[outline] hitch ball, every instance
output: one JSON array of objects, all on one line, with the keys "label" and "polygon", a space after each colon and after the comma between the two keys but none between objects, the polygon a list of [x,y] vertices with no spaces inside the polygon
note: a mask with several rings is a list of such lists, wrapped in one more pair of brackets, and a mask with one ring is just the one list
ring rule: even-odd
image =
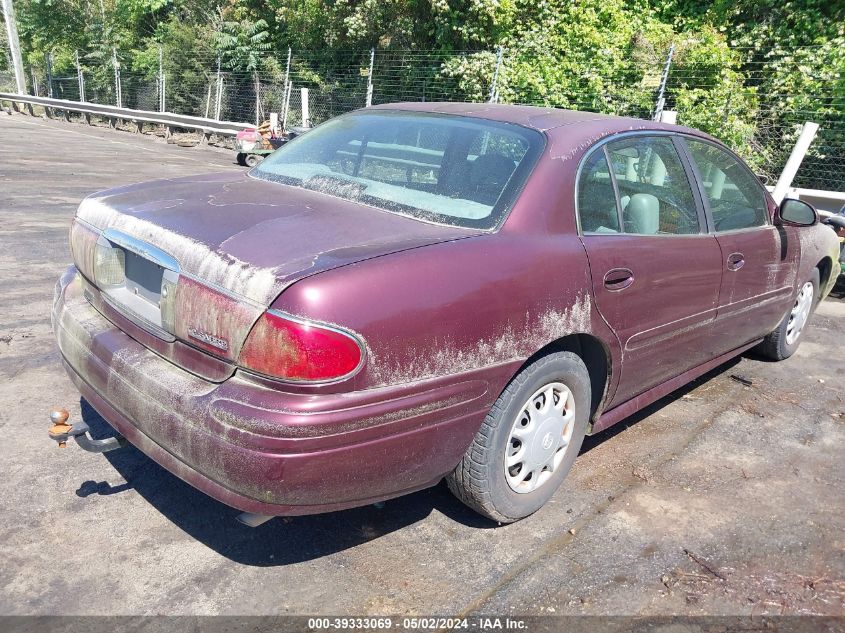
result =
[{"label": "hitch ball", "polygon": [[66,423],[69,417],[69,413],[65,408],[53,409],[50,413],[50,419],[53,424],[48,433],[52,438],[57,440],[60,448],[66,447],[67,434],[73,426]]},{"label": "hitch ball", "polygon": [[50,418],[53,423],[57,425],[64,425],[69,417],[69,413],[66,409],[61,408],[57,409],[53,409],[50,414]]},{"label": "hitch ball", "polygon": [[89,452],[102,453],[125,447],[128,441],[120,435],[103,439],[93,439],[89,434],[90,429],[84,420],[80,419],[74,424],[68,424],[69,412],[60,408],[50,411],[50,418],[53,425],[48,432],[49,438],[58,443],[60,448],[64,448],[69,438],[73,437],[81,448]]}]

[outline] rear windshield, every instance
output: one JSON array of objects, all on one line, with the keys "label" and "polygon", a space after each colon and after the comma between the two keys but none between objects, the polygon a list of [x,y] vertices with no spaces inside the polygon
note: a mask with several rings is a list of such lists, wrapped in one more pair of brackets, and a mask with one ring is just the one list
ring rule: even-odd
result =
[{"label": "rear windshield", "polygon": [[494,228],[508,211],[542,150],[544,142],[541,133],[519,126],[460,116],[378,111],[353,113],[330,120],[281,147],[251,171],[253,177],[318,191],[430,222],[485,229]]}]

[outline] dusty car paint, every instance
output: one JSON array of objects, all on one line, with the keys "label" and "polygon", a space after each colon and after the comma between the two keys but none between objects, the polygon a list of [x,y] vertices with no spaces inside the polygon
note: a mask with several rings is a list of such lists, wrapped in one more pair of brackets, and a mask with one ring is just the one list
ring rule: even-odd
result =
[{"label": "dusty car paint", "polygon": [[[770,240],[760,247],[779,253],[780,265],[765,271],[767,288],[744,296],[737,286],[709,296],[691,275],[675,301],[702,300],[701,318],[678,324],[671,313],[656,313],[647,303],[632,307],[630,330],[612,329],[598,308],[591,270],[615,264],[610,250],[602,263],[588,258],[592,236],[578,236],[573,190],[581,159],[598,141],[611,135],[646,130],[703,134],[675,126],[568,111],[498,105],[406,104],[383,107],[479,117],[532,127],[547,135],[545,151],[499,230],[483,231],[420,222],[335,198],[229,173],[132,185],[96,194],[83,201],[78,216],[85,230],[117,229],[175,256],[185,274],[203,286],[205,303],[182,298],[197,331],[214,333],[221,323],[206,314],[225,315],[237,335],[224,352],[183,333],[173,342],[162,341],[111,307],[92,283],[72,267],[59,282],[52,318],[66,367],[85,398],[120,432],[159,463],[201,490],[239,509],[267,514],[301,514],[364,504],[435,484],[457,464],[501,390],[530,357],[553,343],[587,356],[594,386],[592,419],[596,430],[606,427],[721,360],[754,344],[775,326],[794,299],[797,283],[822,261],[836,262],[827,227],[771,227]],[[319,323],[342,327],[366,341],[366,362],[349,378],[325,384],[280,383],[236,368],[237,350],[266,307]],[[686,246],[646,243],[634,236],[614,236],[619,262],[630,252],[660,251],[679,259],[690,256]],[[712,256],[688,265],[721,268],[721,253],[716,246]],[[650,344],[649,353],[626,371],[626,359]],[[836,275],[823,279],[822,295],[830,291]],[[667,284],[674,271],[652,269]],[[767,309],[758,310],[761,292]]]}]

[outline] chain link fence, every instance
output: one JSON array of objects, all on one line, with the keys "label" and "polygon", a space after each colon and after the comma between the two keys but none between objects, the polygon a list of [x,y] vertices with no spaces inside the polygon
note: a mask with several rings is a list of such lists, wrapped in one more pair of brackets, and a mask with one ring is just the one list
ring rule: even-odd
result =
[{"label": "chain link fence", "polygon": [[14,73],[10,71],[0,71],[0,91],[12,92],[16,92],[16,84],[15,80]]},{"label": "chain link fence", "polygon": [[[221,68],[218,56],[208,52],[190,56],[190,66],[163,59],[158,68],[146,72],[132,71],[131,54],[118,51],[109,59],[79,52],[75,75],[66,72],[53,77],[46,66],[31,68],[30,88],[57,98],[80,100],[255,124],[267,119],[275,111],[287,125],[316,124],[348,111],[368,105],[400,101],[494,101],[575,109],[651,119],[660,108],[677,111],[678,123],[707,131],[733,147],[758,171],[774,179],[780,173],[804,121],[812,120],[822,126],[794,182],[795,186],[845,191],[845,102],[833,95],[844,94],[845,69],[807,63],[806,48],[776,51],[731,49],[724,59],[699,59],[681,46],[673,52],[641,48],[624,64],[606,64],[600,57],[590,61],[559,59],[551,51],[526,48],[444,52],[400,50],[330,51],[275,51],[261,54],[255,70],[238,72]],[[802,76],[802,89],[778,89],[779,77],[794,76]],[[2,72],[0,82],[13,90],[13,77]],[[619,51],[605,51],[610,59]]]}]

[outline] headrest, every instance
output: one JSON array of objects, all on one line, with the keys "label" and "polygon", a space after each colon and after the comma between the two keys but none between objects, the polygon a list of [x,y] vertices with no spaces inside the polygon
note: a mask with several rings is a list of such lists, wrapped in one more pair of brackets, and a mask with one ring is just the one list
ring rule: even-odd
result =
[{"label": "headrest", "polygon": [[652,194],[638,193],[631,196],[624,213],[626,221],[626,224],[630,223],[630,232],[649,235],[658,233],[659,227],[659,213],[660,207],[658,198]]}]

